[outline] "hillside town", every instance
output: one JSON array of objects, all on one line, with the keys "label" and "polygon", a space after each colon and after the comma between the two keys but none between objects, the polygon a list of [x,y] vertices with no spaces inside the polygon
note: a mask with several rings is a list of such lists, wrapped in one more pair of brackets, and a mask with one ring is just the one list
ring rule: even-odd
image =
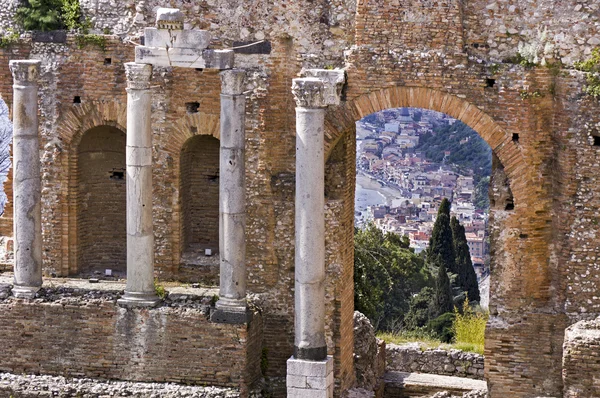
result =
[{"label": "hillside town", "polygon": [[[451,153],[446,150],[441,162],[430,161],[420,149],[420,138],[425,134],[435,135],[439,127],[452,125],[460,122],[441,113],[421,109],[401,108],[378,113],[357,123],[357,186],[355,224],[358,228],[371,221],[381,230],[407,236],[414,251],[418,254],[427,248],[440,203],[444,197],[452,202],[451,212],[465,228],[472,261],[479,278],[486,274],[489,258],[487,226],[488,222],[488,210],[476,205],[476,187],[473,170],[458,167],[447,160]],[[466,144],[469,139],[480,139],[473,130],[473,138],[468,137],[461,140],[460,145]]]}]

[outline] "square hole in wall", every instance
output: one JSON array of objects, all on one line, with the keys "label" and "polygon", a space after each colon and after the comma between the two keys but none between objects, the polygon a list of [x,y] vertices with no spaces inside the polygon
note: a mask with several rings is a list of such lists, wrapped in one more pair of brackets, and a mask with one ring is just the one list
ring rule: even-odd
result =
[{"label": "square hole in wall", "polygon": [[512,141],[514,142],[518,142],[519,140],[519,134],[517,133],[513,133],[512,136]]},{"label": "square hole in wall", "polygon": [[600,136],[593,136],[593,146],[600,146]]},{"label": "square hole in wall", "polygon": [[126,173],[122,170],[114,170],[110,172],[110,177],[108,177],[112,180],[124,180],[125,174]]},{"label": "square hole in wall", "polygon": [[112,63],[112,59],[110,58],[105,58],[104,61],[104,65],[111,65]]},{"label": "square hole in wall", "polygon": [[486,78],[486,87],[489,88],[494,87],[496,80],[491,78]]},{"label": "square hole in wall", "polygon": [[73,101],[73,103],[78,104],[82,103],[81,102],[81,97],[79,96],[74,96]]},{"label": "square hole in wall", "polygon": [[186,110],[188,114],[198,113],[199,107],[200,106],[199,102],[189,102],[185,104],[186,106]]}]

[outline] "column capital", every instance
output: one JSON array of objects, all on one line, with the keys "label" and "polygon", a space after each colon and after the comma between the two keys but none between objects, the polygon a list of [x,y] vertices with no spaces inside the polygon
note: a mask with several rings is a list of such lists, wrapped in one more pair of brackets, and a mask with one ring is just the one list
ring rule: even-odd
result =
[{"label": "column capital", "polygon": [[40,70],[41,62],[40,60],[11,60],[9,63],[9,67],[13,77],[15,84],[20,85],[33,85],[37,84],[38,79]]},{"label": "column capital", "polygon": [[221,82],[221,93],[227,95],[239,95],[243,94],[246,75],[246,71],[242,69],[231,69],[220,72]]},{"label": "column capital", "polygon": [[146,90],[150,88],[150,82],[152,74],[152,65],[148,64],[142,64],[133,62],[125,63],[125,72],[127,80],[127,89],[142,90]]},{"label": "column capital", "polygon": [[346,80],[345,70],[339,69],[333,70],[325,69],[303,69],[300,74],[300,76],[317,78],[323,81],[325,86],[324,90],[324,99],[327,105],[339,105],[340,103],[342,90]]},{"label": "column capital", "polygon": [[324,108],[328,105],[325,100],[325,84],[321,79],[308,77],[309,78],[297,78],[292,80],[292,91],[298,108]]}]

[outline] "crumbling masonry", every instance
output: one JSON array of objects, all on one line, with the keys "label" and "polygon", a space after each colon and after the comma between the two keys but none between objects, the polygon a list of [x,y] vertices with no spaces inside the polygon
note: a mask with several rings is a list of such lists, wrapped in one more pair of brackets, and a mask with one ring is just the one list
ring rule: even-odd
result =
[{"label": "crumbling masonry", "polygon": [[[572,67],[600,43],[597,1],[411,0],[294,0],[170,1],[183,14],[161,29],[200,32],[189,41],[163,36],[153,22],[162,3],[156,0],[111,2],[81,0],[84,15],[92,18],[96,34],[110,31],[102,48],[90,43],[80,48],[75,34],[26,34],[15,44],[0,50],[0,93],[11,108],[15,129],[12,173],[5,188],[10,199],[13,184],[32,193],[10,202],[0,222],[0,234],[15,237],[15,280],[11,296],[0,299],[0,336],[5,351],[0,371],[161,382],[167,381],[235,387],[244,395],[264,376],[275,396],[298,393],[307,369],[318,373],[320,392],[329,392],[332,371],[335,397],[353,386],[353,217],[355,162],[355,121],[385,108],[412,106],[443,112],[474,128],[493,149],[491,318],[487,328],[485,374],[491,397],[599,397],[597,352],[599,341],[596,318],[600,315],[600,245],[598,169],[600,116],[598,100],[584,93],[585,75]],[[301,181],[302,149],[296,145],[303,133],[312,134],[321,114],[323,119],[323,203],[308,201],[299,211],[323,207],[323,240],[307,239],[297,219],[303,191],[321,189],[318,165],[310,164],[311,181]],[[89,276],[109,265],[128,279],[125,293],[98,293],[90,287],[60,290],[47,282],[48,277]],[[326,83],[327,71],[345,72],[338,104],[302,107],[302,95],[292,91],[293,79]],[[155,276],[161,281],[209,282],[219,286],[219,300],[173,297],[157,302],[150,284]],[[306,305],[301,290],[315,290],[323,305],[314,313],[296,310]],[[0,29],[11,28],[15,2],[1,0]],[[245,70],[245,81],[231,82],[221,70]],[[117,304],[119,298],[158,306],[152,308]],[[38,84],[38,123],[32,104]],[[245,190],[223,194],[225,188],[245,186]],[[244,135],[224,136],[242,125]],[[306,247],[315,252],[307,261],[302,254]],[[35,207],[37,193],[42,196],[38,216]],[[285,385],[288,372],[298,385]],[[39,145],[39,157],[25,147]],[[19,268],[19,261],[28,261],[34,268]],[[135,96],[145,99],[128,109]],[[128,275],[133,268],[144,278]],[[139,179],[128,179],[135,168]]]}]

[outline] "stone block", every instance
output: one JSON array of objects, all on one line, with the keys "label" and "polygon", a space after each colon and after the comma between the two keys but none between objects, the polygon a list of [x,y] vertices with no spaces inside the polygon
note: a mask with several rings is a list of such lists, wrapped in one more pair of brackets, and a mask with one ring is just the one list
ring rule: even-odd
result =
[{"label": "stone block", "polygon": [[233,50],[204,50],[184,48],[161,48],[153,47],[139,46],[135,48],[135,57],[136,63],[148,64],[161,67],[181,67],[203,69],[229,69],[233,67],[234,55]]},{"label": "stone block", "polygon": [[305,376],[287,375],[286,380],[286,384],[288,388],[292,387],[297,388],[307,388],[307,377]]},{"label": "stone block", "polygon": [[314,390],[310,389],[292,388],[287,388],[287,398],[332,398],[332,388],[328,390]]},{"label": "stone block", "polygon": [[326,377],[328,374],[333,372],[333,356],[328,356],[326,360],[320,361],[299,360],[292,357],[287,361],[287,374],[290,375],[313,376],[318,377]]},{"label": "stone block", "polygon": [[187,48],[201,50],[208,48],[211,38],[210,32],[203,30],[168,30],[153,28],[146,28],[144,32],[145,38],[144,45],[148,47],[169,48]]}]

